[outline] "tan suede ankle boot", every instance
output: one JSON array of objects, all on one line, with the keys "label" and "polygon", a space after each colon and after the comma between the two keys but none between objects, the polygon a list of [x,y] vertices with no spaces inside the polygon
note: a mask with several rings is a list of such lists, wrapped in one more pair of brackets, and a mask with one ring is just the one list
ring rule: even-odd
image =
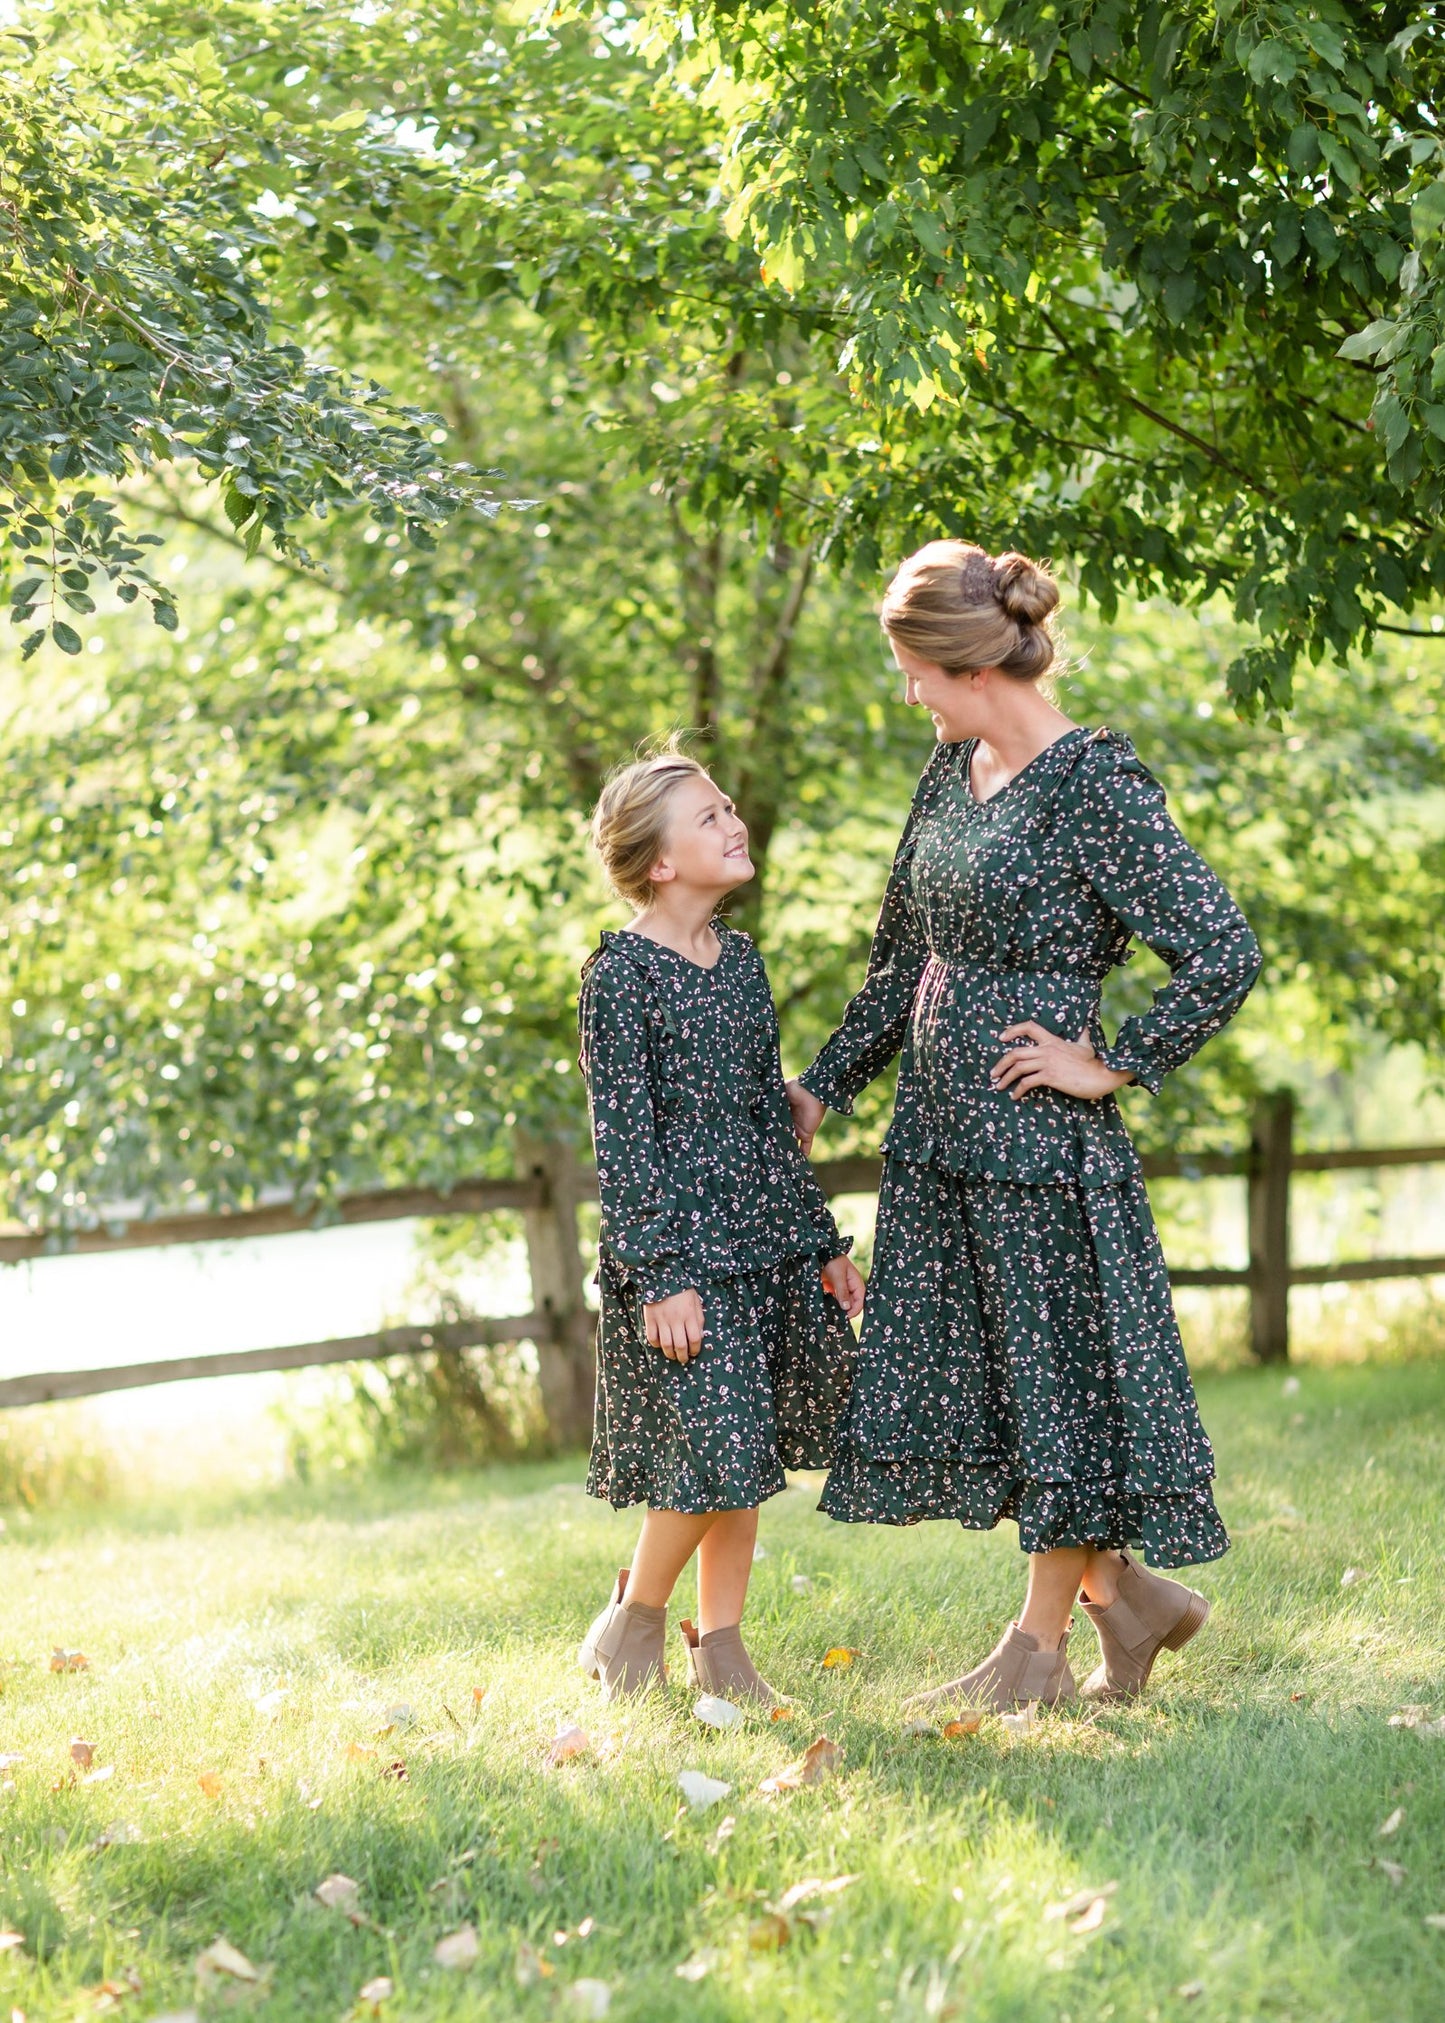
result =
[{"label": "tan suede ankle boot", "polygon": [[1011,1623],[982,1664],[943,1685],[937,1685],[902,1702],[913,1713],[941,1713],[945,1707],[980,1707],[1000,1714],[1036,1701],[1045,1707],[1056,1707],[1060,1701],[1077,1697],[1074,1674],[1069,1671],[1069,1630],[1059,1639],[1057,1651],[1046,1651],[1015,1622]]},{"label": "tan suede ankle boot", "polygon": [[621,1569],[611,1599],[591,1625],[579,1653],[579,1663],[587,1676],[600,1681],[609,1702],[666,1682],[665,1649],[667,1609],[625,1601],[629,1569]]},{"label": "tan suede ankle boot", "polygon": [[1052,1706],[1076,1697],[1077,1688],[1067,1660],[1068,1630],[1054,1650],[1040,1648],[1036,1639],[1012,1623],[998,1645],[974,1670],[943,1685],[913,1696],[903,1703],[906,1709],[919,1713],[969,1708],[1004,1712],[1032,1702]]},{"label": "tan suede ankle boot", "polygon": [[1125,1551],[1116,1599],[1106,1606],[1080,1601],[1098,1635],[1104,1660],[1082,1686],[1083,1698],[1099,1703],[1138,1697],[1146,1688],[1153,1665],[1161,1649],[1179,1650],[1206,1622],[1211,1606],[1203,1596],[1179,1583],[1148,1571]]},{"label": "tan suede ankle boot", "polygon": [[746,1702],[770,1708],[785,1703],[782,1696],[758,1673],[744,1645],[739,1624],[700,1635],[692,1622],[685,1619],[680,1626],[686,1650],[689,1683],[695,1688],[736,1703]]}]

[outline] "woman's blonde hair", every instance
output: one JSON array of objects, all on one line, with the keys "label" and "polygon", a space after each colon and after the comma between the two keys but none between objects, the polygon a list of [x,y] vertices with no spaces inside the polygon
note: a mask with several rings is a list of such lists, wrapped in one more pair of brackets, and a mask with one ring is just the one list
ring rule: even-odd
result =
[{"label": "woman's blonde hair", "polygon": [[678,788],[692,778],[710,779],[707,769],[672,741],[654,754],[619,766],[607,779],[591,819],[591,840],[609,886],[620,899],[642,911],[652,904],[656,891],[648,874],[664,852],[670,815],[670,804]]},{"label": "woman's blonde hair", "polygon": [[884,595],[879,619],[890,640],[955,675],[991,666],[1021,681],[1038,681],[1053,665],[1057,649],[1049,619],[1059,603],[1059,588],[1049,568],[1013,551],[994,557],[978,546],[954,540],[938,540],[927,544],[903,562]]}]

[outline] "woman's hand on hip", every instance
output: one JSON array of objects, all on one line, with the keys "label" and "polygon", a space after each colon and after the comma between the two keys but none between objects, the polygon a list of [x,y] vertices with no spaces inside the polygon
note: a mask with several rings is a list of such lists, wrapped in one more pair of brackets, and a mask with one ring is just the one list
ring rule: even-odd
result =
[{"label": "woman's hand on hip", "polygon": [[658,1302],[644,1303],[643,1311],[646,1334],[650,1344],[660,1349],[665,1357],[685,1364],[699,1353],[703,1339],[704,1313],[701,1299],[694,1288],[671,1295]]},{"label": "woman's hand on hip", "polygon": [[840,1255],[826,1264],[821,1273],[824,1285],[837,1301],[848,1318],[852,1318],[862,1311],[866,1288],[866,1281],[847,1255]]},{"label": "woman's hand on hip", "polygon": [[785,1084],[794,1129],[805,1157],[810,1153],[814,1138],[826,1114],[826,1107],[820,1100],[804,1087],[800,1080],[794,1079]]},{"label": "woman's hand on hip", "polygon": [[1073,1042],[1049,1031],[1036,1022],[1026,1021],[1003,1029],[998,1038],[1016,1043],[990,1070],[991,1085],[997,1088],[1007,1088],[1017,1101],[1034,1089],[1049,1088],[1087,1100],[1099,1100],[1134,1079],[1130,1073],[1109,1068],[1100,1059],[1086,1035]]}]

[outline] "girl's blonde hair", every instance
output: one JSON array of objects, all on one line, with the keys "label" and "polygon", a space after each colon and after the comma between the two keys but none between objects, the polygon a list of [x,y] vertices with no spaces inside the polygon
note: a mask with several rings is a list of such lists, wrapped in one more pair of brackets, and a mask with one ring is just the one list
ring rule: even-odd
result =
[{"label": "girl's blonde hair", "polygon": [[705,767],[672,742],[655,754],[620,766],[608,777],[592,817],[591,840],[610,888],[625,902],[642,911],[652,904],[656,892],[648,873],[664,852],[672,798],[681,785],[694,778],[710,779]]},{"label": "girl's blonde hair", "polygon": [[1021,681],[1037,681],[1052,668],[1057,650],[1050,619],[1059,602],[1059,588],[1049,568],[1013,551],[994,557],[980,547],[955,540],[931,541],[903,562],[884,596],[879,619],[890,640],[955,675],[991,666]]}]

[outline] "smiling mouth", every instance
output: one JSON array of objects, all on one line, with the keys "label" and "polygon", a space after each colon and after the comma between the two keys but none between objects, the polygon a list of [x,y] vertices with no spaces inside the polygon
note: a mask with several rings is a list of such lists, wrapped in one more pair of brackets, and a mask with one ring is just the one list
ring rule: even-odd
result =
[{"label": "smiling mouth", "polygon": [[736,845],[725,851],[725,857],[745,859],[748,857],[748,850],[746,845]]}]

